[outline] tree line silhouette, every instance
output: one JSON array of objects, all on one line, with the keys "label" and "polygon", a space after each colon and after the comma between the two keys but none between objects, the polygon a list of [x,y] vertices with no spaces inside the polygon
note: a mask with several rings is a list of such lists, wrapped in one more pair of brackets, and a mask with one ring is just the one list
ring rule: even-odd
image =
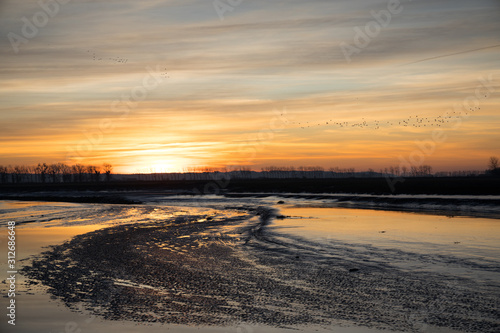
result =
[{"label": "tree line silhouette", "polygon": [[110,181],[113,168],[111,164],[105,163],[101,166],[77,164],[71,166],[63,163],[56,163],[52,164],[42,163],[38,163],[38,165],[31,166],[19,165],[0,166],[0,183],[50,183],[91,182],[98,182],[103,180]]},{"label": "tree line silhouette", "polygon": [[301,166],[297,167],[289,166],[269,166],[263,167],[258,171],[253,170],[249,167],[245,166],[241,166],[230,168],[190,167],[184,168],[182,172],[163,172],[152,169],[137,173],[128,176],[130,180],[147,181],[188,181],[193,180],[197,181],[204,180],[210,181],[216,179],[226,180],[229,179],[321,179],[344,178],[372,178],[415,177],[473,177],[488,174],[483,170],[454,171],[444,172],[432,172],[433,168],[429,165],[421,165],[408,167],[402,166],[393,166],[381,169],[377,171],[371,168],[366,171],[358,171],[354,168],[344,168],[334,167],[326,168],[319,166]]},{"label": "tree line silhouette", "polygon": [[[326,168],[319,166],[304,166],[294,167],[272,166],[262,167],[260,171],[253,171],[249,166],[242,166],[231,169],[225,168],[195,167],[187,167],[181,172],[168,173],[164,172],[156,172],[152,169],[145,173],[137,173],[124,178],[120,176],[125,180],[159,181],[168,180],[210,180],[216,178],[249,179],[301,179],[351,178],[398,177],[466,177],[484,175],[500,176],[499,160],[495,157],[491,157],[488,162],[488,170],[439,172],[433,173],[431,165],[412,166],[408,168],[404,166],[392,166],[376,171],[371,168],[366,171],[357,171],[353,168],[342,168],[336,167]],[[4,166],[0,165],[0,183],[73,183],[111,181],[113,168],[111,164],[105,163],[101,166],[80,164],[70,165],[60,163],[48,164],[43,162],[33,166],[15,165]]]}]

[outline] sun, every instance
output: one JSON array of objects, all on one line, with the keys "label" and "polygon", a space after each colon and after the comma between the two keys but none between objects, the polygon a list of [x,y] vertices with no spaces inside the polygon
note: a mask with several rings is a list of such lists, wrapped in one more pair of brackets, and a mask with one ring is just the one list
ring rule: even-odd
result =
[{"label": "sun", "polygon": [[151,173],[166,173],[173,172],[177,171],[175,166],[171,163],[170,163],[163,161],[156,161],[150,165],[149,168]]},{"label": "sun", "polygon": [[156,173],[171,173],[180,172],[182,169],[182,167],[172,161],[162,160],[152,160],[149,162],[138,162],[128,166],[126,169],[130,172],[137,173],[145,174]]}]

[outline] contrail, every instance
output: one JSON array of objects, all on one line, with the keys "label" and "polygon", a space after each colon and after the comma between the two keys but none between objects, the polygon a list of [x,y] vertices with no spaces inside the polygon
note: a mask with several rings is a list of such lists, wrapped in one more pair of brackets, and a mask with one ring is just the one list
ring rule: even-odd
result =
[{"label": "contrail", "polygon": [[431,57],[419,60],[401,65],[402,66],[419,63],[422,62],[437,59],[451,56],[463,54],[478,51],[493,48],[500,47],[500,44],[499,44],[497,45],[496,45],[485,47],[469,50],[459,52],[443,55]]}]

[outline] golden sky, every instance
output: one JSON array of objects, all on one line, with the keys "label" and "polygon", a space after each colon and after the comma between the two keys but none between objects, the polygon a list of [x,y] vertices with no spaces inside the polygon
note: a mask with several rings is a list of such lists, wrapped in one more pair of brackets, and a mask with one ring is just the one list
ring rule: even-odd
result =
[{"label": "golden sky", "polygon": [[192,166],[233,167],[241,164],[257,170],[264,166],[315,166],[365,169],[411,164],[429,164],[437,170],[485,170],[489,156],[500,156],[500,2],[491,0],[461,1],[380,1],[370,0],[348,1],[174,0],[117,1],[76,0],[0,1],[1,42],[0,85],[0,165],[61,162],[93,164],[112,163],[116,172],[157,171],[179,171]]}]

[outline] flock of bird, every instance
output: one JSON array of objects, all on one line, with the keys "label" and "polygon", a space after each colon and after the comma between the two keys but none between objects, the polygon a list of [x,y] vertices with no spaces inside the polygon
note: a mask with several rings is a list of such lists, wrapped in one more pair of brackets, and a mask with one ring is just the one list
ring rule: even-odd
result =
[{"label": "flock of bird", "polygon": [[341,128],[369,128],[377,130],[383,127],[391,127],[395,126],[402,127],[425,128],[431,128],[446,127],[446,125],[455,123],[459,120],[469,116],[471,112],[481,109],[478,107],[473,108],[465,112],[453,111],[447,111],[445,114],[437,116],[426,116],[413,115],[404,119],[387,121],[375,120],[369,121],[362,117],[360,121],[335,121],[332,119],[326,121],[316,122],[303,121],[299,122],[291,122],[296,128],[300,128],[304,130],[308,128],[312,128],[322,126],[327,126]]},{"label": "flock of bird", "polygon": [[[88,48],[87,53],[91,56],[93,61],[110,61],[116,63],[120,63],[125,64],[128,62],[128,58],[112,57],[104,58],[97,55],[96,54],[93,50],[89,49]],[[168,71],[167,73],[167,68],[164,68],[165,72],[160,73],[161,78],[169,78]]]},{"label": "flock of bird", "polygon": [[[395,126],[420,128],[443,127],[448,123],[453,123],[458,119],[468,116],[472,112],[481,109],[478,107],[469,108],[465,113],[455,111],[451,112],[449,111],[442,115],[435,117],[425,117],[417,115],[410,116],[404,119],[393,121],[384,121],[376,120],[368,121],[363,118],[359,121],[355,122],[343,121],[335,121],[332,119],[326,121],[314,122],[305,121],[299,122],[291,122],[291,124],[304,130],[308,128],[323,126],[334,126],[340,128],[371,128],[377,130],[383,127]],[[89,49],[86,53],[91,54],[93,61],[110,61],[116,63],[120,63],[124,64],[128,62],[128,59],[117,57],[111,57],[105,58],[97,56],[95,52]],[[160,74],[162,78],[169,78],[167,68],[164,68],[165,71]]]},{"label": "flock of bird", "polygon": [[88,49],[90,50],[87,50],[87,53],[91,55],[93,61],[107,61],[115,63],[120,63],[124,64],[128,62],[128,59],[124,58],[116,57],[103,57],[96,55],[96,53],[92,50]]},{"label": "flock of bird", "polygon": [[167,68],[164,68],[165,72],[163,72],[159,75],[163,78],[169,78],[167,70]]}]

